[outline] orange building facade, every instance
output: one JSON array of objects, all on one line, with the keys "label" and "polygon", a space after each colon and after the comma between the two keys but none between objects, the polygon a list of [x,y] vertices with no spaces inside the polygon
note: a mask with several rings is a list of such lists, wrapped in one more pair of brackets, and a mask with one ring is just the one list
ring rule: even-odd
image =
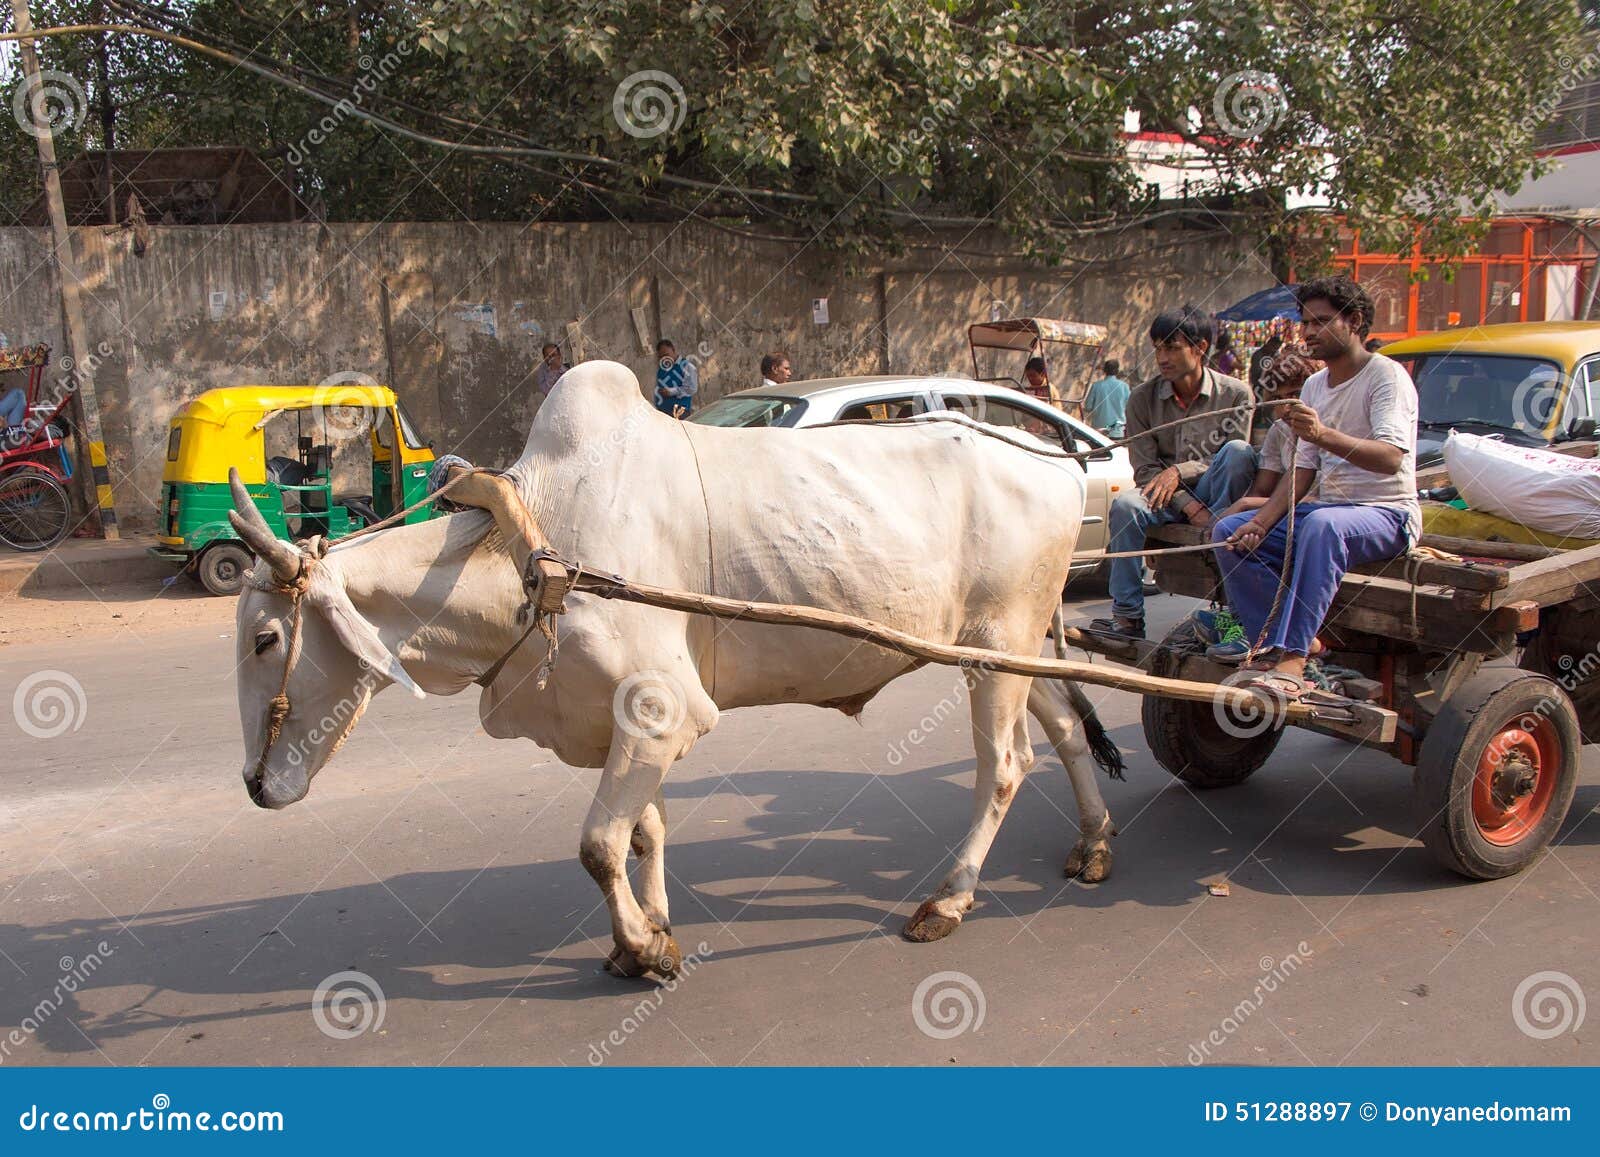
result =
[{"label": "orange building facade", "polygon": [[1367,288],[1377,307],[1373,335],[1385,341],[1444,329],[1494,323],[1582,318],[1596,274],[1596,252],[1578,229],[1546,218],[1497,218],[1478,253],[1446,263],[1415,248],[1409,254],[1369,253],[1362,250],[1358,230],[1340,229],[1336,263]]}]

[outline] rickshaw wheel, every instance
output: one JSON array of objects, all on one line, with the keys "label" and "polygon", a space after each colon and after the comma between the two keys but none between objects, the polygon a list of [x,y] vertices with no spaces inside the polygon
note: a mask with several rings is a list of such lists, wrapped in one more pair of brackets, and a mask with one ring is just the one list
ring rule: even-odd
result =
[{"label": "rickshaw wheel", "polygon": [[1421,839],[1444,866],[1472,879],[1493,879],[1515,874],[1533,862],[1558,831],[1573,799],[1579,769],[1580,737],[1575,709],[1564,690],[1550,678],[1516,670],[1490,668],[1473,677],[1442,707],[1423,740],[1413,782],[1413,802]]},{"label": "rickshaw wheel", "polygon": [[255,564],[254,556],[245,548],[236,542],[220,542],[208,547],[197,563],[196,573],[201,583],[210,593],[220,596],[236,596],[241,590],[246,576]]},{"label": "rickshaw wheel", "polygon": [[72,523],[72,507],[67,491],[51,473],[35,466],[24,465],[0,474],[0,542],[19,551],[34,552],[50,549],[66,538]]},{"label": "rickshaw wheel", "polygon": [[[1284,727],[1264,725],[1264,720],[1239,721],[1234,725],[1224,727],[1224,715],[1212,704],[1147,695],[1143,697],[1141,714],[1145,737],[1155,758],[1166,770],[1193,788],[1209,789],[1239,785],[1262,767],[1274,752],[1283,735]],[[1163,646],[1183,647],[1190,636],[1182,623],[1163,640]],[[1156,675],[1176,675],[1176,664],[1169,669],[1159,661],[1150,671]]]}]

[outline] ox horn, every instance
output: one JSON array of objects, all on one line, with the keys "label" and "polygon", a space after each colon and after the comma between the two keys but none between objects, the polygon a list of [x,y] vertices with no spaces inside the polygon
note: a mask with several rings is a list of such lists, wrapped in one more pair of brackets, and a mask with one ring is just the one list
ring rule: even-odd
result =
[{"label": "ox horn", "polygon": [[246,545],[259,557],[267,561],[280,581],[286,583],[293,581],[300,572],[301,557],[296,548],[276,537],[255,505],[240,478],[236,467],[229,467],[229,482],[235,507],[229,514],[229,521]]}]

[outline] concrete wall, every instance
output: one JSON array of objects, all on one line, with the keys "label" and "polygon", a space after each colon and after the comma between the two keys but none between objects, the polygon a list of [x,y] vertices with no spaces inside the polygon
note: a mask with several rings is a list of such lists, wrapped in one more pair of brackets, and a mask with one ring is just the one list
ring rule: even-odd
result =
[{"label": "concrete wall", "polygon": [[[704,399],[759,383],[758,359],[767,349],[785,348],[799,377],[888,372],[970,373],[964,327],[988,316],[996,300],[1010,313],[1075,318],[1109,324],[1111,353],[1143,369],[1150,364],[1143,333],[1153,309],[1189,299],[1217,309],[1273,281],[1252,240],[1173,228],[1146,228],[1090,242],[1062,268],[1039,268],[1009,256],[997,236],[957,234],[862,273],[817,249],[752,240],[701,225],[428,223],[154,228],[143,256],[134,256],[129,232],[76,231],[90,345],[112,351],[96,373],[112,476],[125,527],[148,530],[154,525],[168,418],[185,400],[210,387],[253,383],[310,384],[340,373],[363,373],[395,385],[427,438],[484,465],[514,460],[539,402],[530,377],[542,341],[580,331],[584,357],[624,361],[649,385],[654,371],[653,341],[664,334],[701,361]],[[49,275],[45,230],[0,228],[0,329],[14,344],[46,339],[60,351],[58,291]],[[813,324],[812,300],[827,297],[830,324]]]}]

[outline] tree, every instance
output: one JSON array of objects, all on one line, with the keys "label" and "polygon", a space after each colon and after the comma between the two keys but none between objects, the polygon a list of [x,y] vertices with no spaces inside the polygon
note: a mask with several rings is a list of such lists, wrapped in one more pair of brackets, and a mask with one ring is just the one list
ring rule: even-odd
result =
[{"label": "tree", "polygon": [[[1224,0],[1148,5],[990,0],[766,0],[661,4],[654,0],[258,0],[198,0],[159,7],[137,0],[103,0],[111,16],[233,50],[274,74],[256,76],[178,47],[116,34],[111,65],[123,146],[237,142],[294,162],[295,179],[337,219],[700,217],[749,233],[809,237],[852,251],[902,243],[935,226],[994,223],[1043,256],[1060,252],[1085,230],[1118,230],[1156,209],[1126,160],[1124,114],[1185,140],[1205,203],[1280,233],[1290,232],[1289,194],[1314,189],[1377,244],[1405,244],[1420,227],[1434,250],[1460,250],[1472,233],[1459,219],[1487,215],[1494,189],[1516,186],[1534,167],[1533,137],[1566,82],[1596,65],[1594,28],[1574,0],[1322,0]],[[51,41],[46,58],[87,78],[90,39]],[[36,23],[84,17],[83,4],[40,3]],[[339,99],[349,102],[329,133],[319,131]]]}]

